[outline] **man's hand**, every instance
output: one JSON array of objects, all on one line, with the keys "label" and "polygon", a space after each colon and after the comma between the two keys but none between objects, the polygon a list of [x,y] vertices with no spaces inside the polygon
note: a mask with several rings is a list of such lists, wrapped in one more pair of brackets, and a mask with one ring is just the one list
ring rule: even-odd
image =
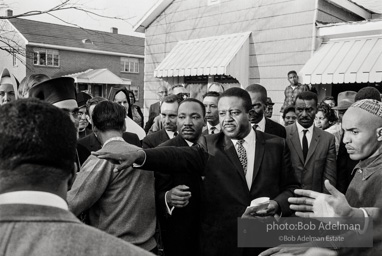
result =
[{"label": "man's hand", "polygon": [[317,219],[331,217],[351,217],[353,213],[353,209],[348,203],[344,195],[331,185],[329,181],[325,179],[325,186],[331,195],[315,192],[316,191],[296,189],[294,193],[303,197],[292,197],[287,200],[291,203],[290,208],[296,211],[296,215],[300,217]]},{"label": "man's hand", "polygon": [[273,200],[270,200],[269,203],[268,207],[265,209],[257,211],[256,214],[258,216],[273,216],[279,212],[279,206],[277,202]]},{"label": "man's hand", "polygon": [[170,207],[175,206],[173,207],[180,208],[187,206],[189,202],[189,198],[191,197],[191,192],[189,191],[189,187],[188,187],[184,185],[179,185],[169,190],[166,194],[166,200]]},{"label": "man's hand", "polygon": [[125,143],[120,143],[113,145],[113,147],[109,147],[109,151],[105,151],[104,149],[100,149],[99,151],[95,152],[90,152],[94,155],[101,159],[106,159],[111,161],[116,164],[120,165],[116,167],[118,171],[119,170],[125,169],[130,166],[137,161],[141,160],[143,161],[145,154],[141,148],[137,147],[137,146]]}]

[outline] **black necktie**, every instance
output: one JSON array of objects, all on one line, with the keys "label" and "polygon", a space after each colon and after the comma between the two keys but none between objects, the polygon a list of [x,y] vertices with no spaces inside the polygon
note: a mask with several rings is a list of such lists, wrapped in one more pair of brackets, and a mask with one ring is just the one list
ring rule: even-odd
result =
[{"label": "black necktie", "polygon": [[258,130],[256,129],[260,126],[256,124],[253,125],[255,131],[256,130]]},{"label": "black necktie", "polygon": [[214,134],[216,129],[216,127],[212,126],[210,129],[211,133],[209,134]]},{"label": "black necktie", "polygon": [[305,162],[307,156],[308,150],[308,141],[306,135],[306,133],[309,131],[306,129],[304,130],[303,131],[304,135],[303,133],[302,144],[302,148],[304,159]]},{"label": "black necktie", "polygon": [[173,137],[176,137],[178,134],[178,132],[174,132]]}]

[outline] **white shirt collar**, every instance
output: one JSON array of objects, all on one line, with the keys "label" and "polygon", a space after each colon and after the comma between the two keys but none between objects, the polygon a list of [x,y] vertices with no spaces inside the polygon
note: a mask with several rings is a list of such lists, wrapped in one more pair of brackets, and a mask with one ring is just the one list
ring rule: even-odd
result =
[{"label": "white shirt collar", "polygon": [[63,209],[68,211],[68,206],[64,199],[52,193],[39,191],[30,191],[26,190],[24,191],[19,191],[11,192],[0,194],[0,204],[27,204],[47,206],[55,207]]},{"label": "white shirt collar", "polygon": [[313,134],[314,122],[309,128],[305,128],[300,125],[296,119],[296,123],[295,121],[297,128],[299,134],[304,132],[302,131],[307,129],[308,131],[308,133]]},{"label": "white shirt collar", "polygon": [[102,147],[103,147],[107,144],[113,141],[120,141],[124,142],[124,139],[121,137],[113,137],[109,139],[103,143]]},{"label": "white shirt collar", "polygon": [[188,145],[189,147],[190,145],[190,147],[194,145],[194,143],[185,139],[184,139]]},{"label": "white shirt collar", "polygon": [[[250,129],[250,133],[244,138],[243,138],[245,142],[250,143],[255,142],[256,140],[256,135],[254,130],[252,129]],[[236,146],[236,144],[238,140],[236,139],[231,139],[232,143]]]},{"label": "white shirt collar", "polygon": [[263,115],[263,118],[256,124],[252,124],[252,126],[257,125],[258,125],[257,130],[259,130],[263,132],[265,132],[266,119]]},{"label": "white shirt collar", "polygon": [[[215,134],[220,132],[221,131],[221,127],[219,122],[218,124],[214,126],[216,129],[214,133],[215,133]],[[213,125],[210,125],[207,121],[207,128],[209,132],[210,130],[212,126]]]},{"label": "white shirt collar", "polygon": [[166,130],[165,131],[170,139],[174,138],[174,133],[176,132]]}]

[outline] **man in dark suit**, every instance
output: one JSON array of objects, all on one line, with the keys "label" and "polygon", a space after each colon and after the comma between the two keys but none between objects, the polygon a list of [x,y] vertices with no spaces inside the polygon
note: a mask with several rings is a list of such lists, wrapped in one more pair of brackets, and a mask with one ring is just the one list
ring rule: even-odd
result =
[{"label": "man in dark suit", "polygon": [[0,106],[0,235],[0,247],[1,255],[8,256],[28,255],[33,256],[47,255],[58,256],[72,255],[76,256],[97,255],[153,255],[144,250],[89,226],[82,224],[68,209],[66,198],[67,191],[73,181],[76,174],[76,137],[77,131],[67,113],[50,104],[34,99],[22,99]]},{"label": "man in dark suit", "polygon": [[149,106],[149,115],[148,120],[146,124],[144,129],[146,133],[147,134],[151,127],[153,123],[154,118],[160,114],[160,107],[162,102],[165,96],[166,97],[168,93],[168,92],[167,88],[164,86],[160,86],[158,89],[157,93],[159,97],[159,101]]},{"label": "man in dark suit", "polygon": [[336,162],[335,139],[333,135],[314,126],[314,121],[317,108],[317,94],[310,92],[304,92],[297,95],[295,107],[296,107],[297,123],[286,127],[287,133],[287,142],[291,152],[291,160],[295,173],[301,184],[302,188],[316,191],[328,193],[323,183],[327,178],[333,186],[335,186],[337,177]]},{"label": "man in dark suit", "polygon": [[245,89],[250,94],[253,110],[250,116],[250,121],[254,129],[259,130],[263,132],[275,135],[286,139],[286,132],[283,126],[264,116],[264,112],[266,108],[267,104],[267,92],[265,88],[259,84],[251,84]]},{"label": "man in dark suit", "polygon": [[175,95],[169,95],[163,99],[161,106],[161,121],[164,128],[154,133],[147,135],[142,141],[142,148],[153,148],[177,135],[177,128],[176,124],[177,120],[177,114],[179,103],[179,98]]},{"label": "man in dark suit", "polygon": [[122,169],[134,163],[143,164],[142,169],[154,170],[169,173],[178,172],[198,173],[203,176],[201,213],[202,227],[201,239],[203,255],[254,255],[264,249],[237,248],[237,218],[242,215],[253,199],[260,197],[270,197],[270,202],[266,209],[256,212],[260,216],[272,216],[279,214],[286,216],[292,214],[287,199],[293,195],[293,190],[300,187],[291,167],[289,150],[284,139],[252,129],[249,119],[249,115],[252,110],[251,98],[245,90],[238,88],[231,88],[221,94],[218,104],[220,122],[223,132],[209,136],[201,137],[200,146],[184,148],[165,147],[153,149],[137,150],[130,147],[121,147],[109,152],[95,152],[98,157],[118,160],[122,162],[118,169]]},{"label": "man in dark suit", "polygon": [[[164,247],[164,251],[167,256],[187,255],[194,256],[200,255],[199,239],[200,221],[200,204],[201,196],[200,192],[201,180],[200,176],[196,173],[182,173],[164,174],[159,172],[155,172],[156,195],[158,218],[160,222],[161,231]],[[179,135],[161,144],[160,147],[164,146],[187,147],[196,144],[202,133],[202,129],[205,124],[205,109],[203,103],[195,99],[190,98],[181,102],[178,109],[177,127]]]},{"label": "man in dark suit", "polygon": [[[78,144],[82,145],[90,151],[96,151],[100,149],[101,149],[102,145],[99,141],[93,131],[92,133],[78,140]],[[88,100],[86,104],[86,109],[88,122],[91,124],[93,123],[91,117],[94,109],[97,104],[104,101],[107,101],[107,99],[98,96]],[[141,143],[138,137],[135,133],[125,132],[124,132],[122,136],[125,141],[129,143],[137,146],[141,146]]]},{"label": "man in dark suit", "polygon": [[207,125],[206,125],[204,130],[203,131],[203,135],[214,134],[218,133],[222,130],[221,129],[219,122],[218,107],[218,99],[220,95],[218,92],[212,91],[208,91],[203,97],[203,103],[206,109],[206,117]]}]

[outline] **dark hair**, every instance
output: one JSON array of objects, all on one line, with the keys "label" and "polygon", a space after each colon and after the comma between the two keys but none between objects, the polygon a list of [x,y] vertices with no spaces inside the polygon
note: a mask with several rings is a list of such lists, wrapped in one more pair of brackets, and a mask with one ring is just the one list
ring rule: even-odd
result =
[{"label": "dark hair", "polygon": [[179,107],[184,103],[188,102],[192,102],[196,103],[200,105],[202,109],[203,117],[205,117],[206,111],[204,104],[200,101],[196,99],[192,98],[189,98],[185,99],[181,102],[179,103]]},{"label": "dark hair", "polygon": [[128,90],[124,87],[112,87],[109,94],[108,100],[114,102],[115,97],[118,93],[122,91],[125,94],[128,105],[129,105],[128,110],[127,116],[131,118],[132,120],[132,104],[130,102],[129,94]]},{"label": "dark hair", "polygon": [[321,101],[323,102],[329,100],[331,100],[335,102],[335,98],[332,96],[327,96]]},{"label": "dark hair", "polygon": [[299,93],[296,97],[295,104],[297,100],[297,99],[304,100],[313,100],[311,99],[315,100],[316,106],[318,102],[317,94],[309,91],[307,91]]},{"label": "dark hair", "polygon": [[93,124],[99,131],[103,132],[111,130],[120,131],[124,131],[125,126],[126,110],[124,107],[117,103],[109,101],[104,101],[97,104],[94,109],[92,115]]},{"label": "dark hair", "polygon": [[20,83],[18,89],[19,95],[22,96],[28,92],[33,86],[37,84],[50,79],[50,77],[44,74],[33,74],[23,78],[23,79]]},{"label": "dark hair", "polygon": [[293,105],[289,105],[291,106],[286,106],[288,107],[284,108],[282,116],[283,119],[285,119],[287,113],[292,112],[296,113],[295,112],[295,106]]},{"label": "dark hair", "polygon": [[373,99],[379,101],[381,101],[381,96],[379,90],[373,87],[368,86],[363,88],[358,91],[355,97],[355,101],[357,101],[365,99]]},{"label": "dark hair", "polygon": [[176,103],[180,104],[180,102],[184,99],[176,95],[169,95],[165,97],[164,97],[161,103],[161,107],[163,104],[164,103],[171,103],[178,102]]},{"label": "dark hair", "polygon": [[62,110],[48,103],[35,99],[22,99],[11,102],[0,107],[0,181],[4,181],[9,178],[10,182],[26,182],[31,185],[41,184],[56,185],[71,174],[76,158],[76,137],[77,132],[75,127],[69,116]]},{"label": "dark hair", "polygon": [[89,110],[92,105],[96,105],[101,102],[105,101],[109,101],[107,99],[102,97],[101,97],[98,96],[94,97],[90,99],[86,102],[86,111],[89,116],[89,113],[90,115]]},{"label": "dark hair", "polygon": [[230,88],[222,93],[219,98],[219,102],[222,97],[237,97],[243,100],[243,106],[247,113],[252,109],[252,105],[251,100],[249,93],[245,90],[237,87],[232,87],[234,88]]},{"label": "dark hair", "polygon": [[262,85],[258,84],[252,84],[247,87],[246,88],[245,90],[249,92],[256,93],[260,93],[261,95],[261,100],[264,105],[268,104],[267,103],[267,90]]},{"label": "dark hair", "polygon": [[208,91],[207,93],[203,95],[203,100],[204,98],[209,96],[210,97],[217,97],[217,99],[220,95],[221,94],[215,91]]},{"label": "dark hair", "polygon": [[320,111],[323,113],[324,117],[325,117],[329,120],[328,121],[332,123],[337,121],[338,119],[338,118],[335,113],[333,109],[327,104],[323,102],[318,105],[317,112]]},{"label": "dark hair", "polygon": [[288,72],[287,76],[289,77],[290,74],[294,74],[297,75],[297,72],[294,70],[292,70]]}]

